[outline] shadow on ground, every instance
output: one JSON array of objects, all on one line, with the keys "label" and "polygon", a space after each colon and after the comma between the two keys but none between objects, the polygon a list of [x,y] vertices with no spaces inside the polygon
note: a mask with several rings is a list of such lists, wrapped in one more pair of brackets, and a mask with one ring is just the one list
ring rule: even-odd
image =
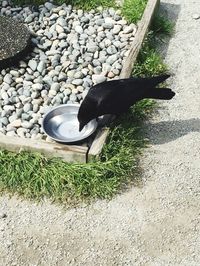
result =
[{"label": "shadow on ground", "polygon": [[179,138],[192,132],[200,132],[200,119],[189,119],[187,120],[168,121],[164,121],[153,124],[147,124],[148,129],[151,133],[152,134],[147,134],[151,144],[157,145],[167,143],[175,140]]},{"label": "shadow on ground", "polygon": [[[176,29],[176,23],[178,19],[181,8],[181,6],[179,5],[171,4],[163,2],[161,2],[158,14],[165,17],[166,18],[174,24],[174,33]],[[162,56],[164,58],[165,58],[167,53],[169,44],[170,42],[171,36],[164,38],[158,38],[157,43],[157,49]]]}]

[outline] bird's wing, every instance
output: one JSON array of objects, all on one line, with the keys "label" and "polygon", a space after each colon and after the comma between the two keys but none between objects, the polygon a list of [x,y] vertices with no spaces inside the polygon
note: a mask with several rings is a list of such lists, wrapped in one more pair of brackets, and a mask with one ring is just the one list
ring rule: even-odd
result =
[{"label": "bird's wing", "polygon": [[114,80],[105,83],[99,84],[99,86],[91,93],[96,97],[97,103],[97,108],[99,113],[102,114],[119,114],[129,109],[129,108],[133,103],[132,95],[133,93],[133,88],[129,85],[127,84],[128,80]]}]

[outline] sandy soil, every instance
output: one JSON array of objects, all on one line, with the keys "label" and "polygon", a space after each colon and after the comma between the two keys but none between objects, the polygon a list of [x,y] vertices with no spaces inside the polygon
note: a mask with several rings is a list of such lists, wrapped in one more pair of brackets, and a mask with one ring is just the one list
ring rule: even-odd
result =
[{"label": "sandy soil", "polygon": [[116,197],[111,202],[99,201],[91,205],[67,210],[49,203],[36,204],[5,196],[0,197],[0,265],[5,266],[19,265],[23,266],[85,265],[89,266],[126,265],[165,266],[169,265],[194,266],[200,265],[200,188],[199,184],[200,170],[200,70],[200,21],[192,18],[193,13],[200,13],[199,0],[164,0],[161,7],[172,19],[177,19],[175,36],[170,40],[169,46],[163,51],[166,61],[174,75],[170,81],[171,87],[178,94],[172,101],[164,102],[155,117],[147,123],[147,134],[151,144],[141,161],[144,172],[142,183],[143,187],[133,187],[128,191]]}]

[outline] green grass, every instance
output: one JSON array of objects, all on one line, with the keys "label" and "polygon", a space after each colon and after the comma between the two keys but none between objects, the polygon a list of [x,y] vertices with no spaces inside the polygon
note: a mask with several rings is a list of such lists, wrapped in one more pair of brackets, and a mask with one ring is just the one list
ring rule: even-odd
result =
[{"label": "green grass", "polygon": [[158,34],[170,36],[173,34],[174,30],[174,23],[164,17],[164,16],[157,14],[156,13],[155,17],[152,22],[152,29],[155,34]]},{"label": "green grass", "polygon": [[140,130],[139,124],[135,117],[133,111],[122,117],[118,123],[113,129],[109,137],[108,143],[105,147],[100,160],[92,163],[84,164],[69,164],[57,159],[45,159],[42,155],[24,152],[17,154],[5,151],[0,151],[0,189],[16,192],[29,198],[39,198],[46,196],[55,200],[59,200],[63,202],[76,201],[92,198],[110,198],[122,188],[129,183],[133,179],[131,177],[137,165],[137,156],[139,153],[139,148],[143,147],[144,143]]},{"label": "green grass", "polygon": [[129,22],[134,23],[141,19],[142,15],[146,5],[147,1],[148,0],[124,0],[124,4],[122,8],[122,13],[126,18]]},{"label": "green grass", "polygon": [[[0,190],[19,194],[29,198],[39,199],[46,197],[63,202],[77,202],[83,200],[90,200],[95,198],[99,198],[103,199],[112,197],[134,182],[136,177],[138,163],[137,162],[142,150],[145,146],[142,123],[143,119],[150,113],[155,103],[149,100],[144,100],[135,105],[129,112],[125,114],[111,126],[111,131],[106,144],[100,157],[97,161],[86,164],[71,164],[63,162],[58,159],[47,159],[40,154],[23,152],[17,154],[6,151],[0,151]],[[139,76],[150,76],[166,72],[167,69],[159,55],[156,53],[154,43],[155,38],[152,32],[148,37],[139,56],[138,61],[134,69],[133,74]],[[126,4],[131,0],[125,2],[127,9],[129,4]],[[132,13],[125,15],[128,17]]]}]

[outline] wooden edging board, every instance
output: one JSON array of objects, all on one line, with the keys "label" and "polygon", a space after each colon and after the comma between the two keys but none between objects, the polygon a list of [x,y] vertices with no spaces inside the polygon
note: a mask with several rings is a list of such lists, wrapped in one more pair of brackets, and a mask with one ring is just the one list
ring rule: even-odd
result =
[{"label": "wooden edging board", "polygon": [[[120,79],[128,78],[130,77],[135,63],[136,63],[137,57],[142,46],[142,44],[145,38],[155,12],[160,3],[160,0],[148,0],[145,10],[141,19],[139,23],[138,24],[138,28],[134,39],[130,49],[129,54],[123,63],[123,67],[120,75]],[[88,160],[93,160],[94,157],[98,157],[100,154],[102,150],[104,144],[109,133],[109,129],[105,128],[100,131],[96,136],[89,150],[88,155]]]},{"label": "wooden edging board", "polygon": [[[97,133],[94,139],[90,148],[84,146],[66,145],[53,142],[53,143],[37,140],[27,139],[19,137],[11,137],[0,134],[0,148],[16,152],[19,152],[23,150],[37,152],[41,153],[48,157],[58,157],[68,162],[78,162],[85,163],[92,160],[96,157],[98,157],[102,150],[104,144],[109,133],[109,128],[101,128]],[[138,25],[138,29],[136,35],[132,44],[130,50],[129,54],[123,65],[122,71],[120,77],[121,78],[126,78],[130,77],[133,66],[136,61],[138,54],[140,50],[155,11],[160,1],[161,0],[148,0],[148,2],[141,20]]]}]

